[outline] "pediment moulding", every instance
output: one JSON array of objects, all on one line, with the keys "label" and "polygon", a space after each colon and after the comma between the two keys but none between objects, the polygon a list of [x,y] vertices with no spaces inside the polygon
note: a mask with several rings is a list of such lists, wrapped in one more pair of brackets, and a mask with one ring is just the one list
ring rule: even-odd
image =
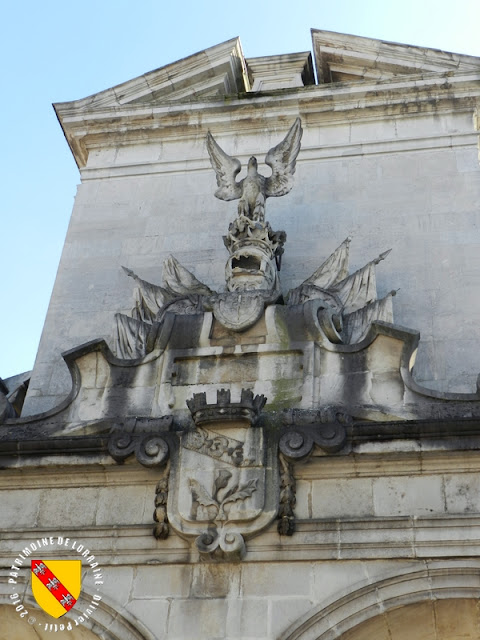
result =
[{"label": "pediment moulding", "polygon": [[[237,131],[267,128],[277,116],[294,117],[300,113],[306,120],[314,115],[328,121],[347,117],[370,117],[369,110],[378,109],[390,116],[451,108],[454,100],[457,108],[475,108],[473,101],[479,97],[480,62],[478,58],[312,29],[315,62],[308,52],[245,59],[238,37],[81,100],[55,104],[54,108],[79,167],[86,165],[90,148],[121,144],[187,137],[201,133],[232,130],[232,120]],[[245,117],[246,100],[254,109],[258,124]],[[314,83],[313,65],[317,68],[318,84]]]},{"label": "pediment moulding", "polygon": [[311,29],[316,69],[319,84],[373,79],[383,80],[413,74],[456,72],[478,72],[480,68],[480,61],[477,57],[441,51],[434,49],[327,31]]},{"label": "pediment moulding", "polygon": [[290,54],[252,58],[246,60],[250,78],[251,92],[257,92],[269,91],[279,89],[296,88],[315,84],[312,56],[310,52],[304,52],[302,53]]},{"label": "pediment moulding", "polygon": [[197,95],[196,89],[200,88],[201,94],[208,87],[215,86],[211,79],[215,78],[218,86],[223,89],[220,94],[232,94],[248,91],[250,87],[245,61],[239,37],[237,37],[199,52],[106,90],[82,99],[55,105],[57,109],[67,114],[82,111],[100,110],[113,107],[121,108],[127,105],[141,104],[147,101],[161,103],[184,98],[189,95],[193,98]]}]

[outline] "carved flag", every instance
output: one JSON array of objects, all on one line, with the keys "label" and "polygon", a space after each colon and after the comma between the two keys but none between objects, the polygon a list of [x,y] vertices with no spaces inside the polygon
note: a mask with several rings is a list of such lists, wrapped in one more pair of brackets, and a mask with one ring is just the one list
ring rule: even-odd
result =
[{"label": "carved flag", "polygon": [[73,608],[81,592],[81,560],[31,560],[31,577],[32,591],[36,601],[41,608],[52,617],[59,618]]}]

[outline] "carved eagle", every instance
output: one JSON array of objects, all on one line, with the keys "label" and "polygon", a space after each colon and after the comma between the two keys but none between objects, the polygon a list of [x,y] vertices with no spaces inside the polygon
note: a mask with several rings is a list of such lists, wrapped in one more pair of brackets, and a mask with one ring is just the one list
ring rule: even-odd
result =
[{"label": "carved eagle", "polygon": [[241,164],[239,160],[226,154],[214,139],[209,131],[207,135],[207,147],[213,169],[215,170],[218,188],[215,193],[216,197],[226,201],[240,199],[238,206],[238,214],[245,216],[255,221],[264,221],[265,201],[267,197],[278,197],[288,194],[292,187],[296,161],[300,148],[302,135],[301,119],[297,118],[282,142],[271,149],[266,155],[265,162],[272,170],[271,176],[265,177],[257,172],[257,158],[253,156],[248,161],[247,177],[237,183],[236,178],[241,169]]}]

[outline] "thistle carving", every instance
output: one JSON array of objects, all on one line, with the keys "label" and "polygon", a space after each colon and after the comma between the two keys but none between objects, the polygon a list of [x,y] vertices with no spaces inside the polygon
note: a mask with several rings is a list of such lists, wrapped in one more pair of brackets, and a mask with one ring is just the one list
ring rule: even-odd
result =
[{"label": "thistle carving", "polygon": [[189,478],[189,484],[192,496],[192,518],[196,520],[225,521],[229,519],[229,507],[237,501],[243,501],[250,497],[257,488],[258,478],[253,478],[242,484],[235,484],[228,488],[232,475],[228,470],[222,469],[217,472],[214,484],[214,490],[211,496],[203,485],[193,478]]},{"label": "thistle carving", "polygon": [[[127,360],[139,359],[141,365],[149,363],[153,352],[172,366],[167,392],[167,374],[159,399],[181,417],[174,434],[120,432],[112,435],[108,449],[118,462],[134,453],[144,466],[165,466],[171,446],[174,456],[157,483],[155,503],[155,537],[164,539],[171,529],[184,538],[193,541],[202,558],[237,560],[244,556],[248,538],[259,533],[276,519],[278,533],[289,536],[294,533],[296,496],[294,462],[308,458],[316,446],[329,455],[340,451],[346,444],[350,418],[331,406],[309,410],[292,409],[279,430],[265,428],[268,420],[259,420],[267,399],[246,388],[233,400],[230,388],[216,389],[216,401],[207,401],[207,392],[196,392],[186,401],[192,420],[184,415],[183,394],[176,395],[176,386],[186,387],[169,359],[175,350],[193,350],[201,371],[203,354],[208,355],[217,376],[220,370],[216,363],[226,354],[223,344],[233,348],[231,361],[241,362],[245,347],[251,361],[261,361],[265,350],[252,351],[257,340],[264,341],[268,353],[290,354],[293,341],[308,342],[334,354],[365,339],[373,321],[393,322],[392,293],[377,300],[375,268],[389,254],[388,250],[351,274],[349,270],[349,237],[309,276],[291,291],[281,291],[280,272],[286,237],[285,231],[274,231],[265,217],[266,198],[286,195],[292,188],[302,137],[301,121],[297,118],[282,141],[269,151],[264,161],[273,169],[270,177],[260,175],[256,157],[249,158],[246,178],[236,181],[242,165],[238,159],[228,156],[208,132],[206,146],[217,181],[216,198],[238,201],[238,208],[223,240],[229,255],[225,267],[225,291],[214,291],[170,255],[164,262],[162,284],[147,283],[127,267],[123,269],[135,282],[135,305],[130,315],[117,314],[117,357]],[[192,371],[192,390],[216,388],[219,379],[205,379],[206,366],[201,376]],[[222,371],[220,379],[226,386],[233,381]],[[246,338],[234,338],[241,331]]]}]

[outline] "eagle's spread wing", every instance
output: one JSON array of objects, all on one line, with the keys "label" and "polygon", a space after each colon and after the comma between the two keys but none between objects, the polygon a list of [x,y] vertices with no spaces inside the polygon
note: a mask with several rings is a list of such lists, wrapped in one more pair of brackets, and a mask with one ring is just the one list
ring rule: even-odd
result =
[{"label": "eagle's spread wing", "polygon": [[218,188],[215,193],[216,198],[228,201],[240,198],[242,195],[242,189],[239,183],[234,180],[241,169],[241,164],[238,159],[228,156],[221,148],[214,139],[209,131],[207,134],[207,147],[213,169],[215,170]]},{"label": "eagle's spread wing", "polygon": [[293,176],[295,172],[295,164],[300,148],[303,130],[302,130],[300,118],[297,118],[289,131],[283,141],[271,149],[268,153],[264,162],[272,168],[272,175],[266,179],[265,192],[266,197],[277,196],[282,196],[288,193],[291,189],[293,185]]}]

